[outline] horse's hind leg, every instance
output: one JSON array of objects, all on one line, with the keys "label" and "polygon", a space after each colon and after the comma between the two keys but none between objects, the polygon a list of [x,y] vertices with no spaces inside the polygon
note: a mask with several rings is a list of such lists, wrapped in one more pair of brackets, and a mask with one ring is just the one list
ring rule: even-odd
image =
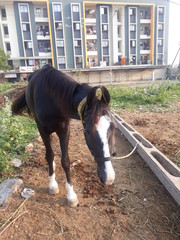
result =
[{"label": "horse's hind leg", "polygon": [[70,162],[68,152],[69,134],[70,133],[69,128],[69,121],[63,123],[58,131],[56,131],[57,134],[59,138],[61,147],[62,156],[61,163],[66,175],[66,183],[67,197],[68,205],[71,207],[75,207],[79,204],[77,196],[73,189],[73,186],[71,185],[70,168]]},{"label": "horse's hind leg", "polygon": [[52,149],[51,144],[50,134],[47,134],[44,129],[41,125],[37,123],[38,129],[43,140],[46,150],[46,159],[48,163],[49,179],[49,193],[51,194],[55,194],[59,193],[59,190],[58,185],[55,178],[55,169],[54,154]]}]

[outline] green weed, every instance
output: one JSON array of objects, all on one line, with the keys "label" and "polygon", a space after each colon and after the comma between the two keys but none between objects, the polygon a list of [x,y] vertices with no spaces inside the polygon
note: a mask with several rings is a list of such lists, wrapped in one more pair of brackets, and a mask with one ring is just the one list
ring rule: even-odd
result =
[{"label": "green weed", "polygon": [[9,163],[13,158],[21,156],[22,159],[25,155],[25,147],[30,141],[32,139],[37,135],[37,130],[35,122],[31,119],[26,117],[20,116],[13,116],[11,113],[11,105],[8,99],[6,99],[6,101],[5,105],[0,111],[0,176],[3,177],[3,175],[11,172],[12,168]]},{"label": "green weed", "polygon": [[124,109],[137,109],[140,107],[147,109],[154,107],[158,108],[156,107],[162,108],[160,107],[167,108],[174,100],[179,99],[180,99],[180,82],[179,82],[175,84],[168,82],[170,83],[163,83],[159,86],[155,86],[154,84],[149,87],[137,87],[136,89],[128,88],[113,87],[109,87],[109,89],[111,97],[111,107],[115,109],[123,108]]}]

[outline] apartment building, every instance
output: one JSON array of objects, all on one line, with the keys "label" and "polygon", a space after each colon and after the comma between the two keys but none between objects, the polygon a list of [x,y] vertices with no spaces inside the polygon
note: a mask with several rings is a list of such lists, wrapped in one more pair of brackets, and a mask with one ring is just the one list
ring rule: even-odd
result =
[{"label": "apartment building", "polygon": [[14,68],[21,66],[27,66],[40,67],[47,63],[54,65],[58,69],[82,69],[109,68],[127,66],[162,66],[167,64],[168,40],[168,32],[169,2],[165,0],[146,0],[100,1],[82,1],[78,0],[74,1],[52,0],[34,0],[30,1],[24,0],[8,0],[4,1],[0,1],[0,46],[9,56],[9,63]]}]

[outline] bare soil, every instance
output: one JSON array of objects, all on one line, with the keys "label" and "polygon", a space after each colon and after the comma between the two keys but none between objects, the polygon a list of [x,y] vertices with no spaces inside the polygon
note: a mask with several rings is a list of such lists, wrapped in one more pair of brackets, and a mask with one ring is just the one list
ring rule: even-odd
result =
[{"label": "bare soil", "polygon": [[[59,184],[60,194],[53,196],[48,194],[48,170],[45,158],[45,149],[43,143],[37,140],[33,140],[34,149],[31,153],[28,161],[24,162],[22,167],[16,171],[16,176],[24,180],[24,187],[35,189],[35,195],[27,200],[22,206],[16,216],[22,214],[0,237],[0,239],[7,240],[11,239],[16,240],[22,239],[41,240],[71,239],[90,240],[107,240],[111,239],[120,240],[137,240],[141,239],[150,240],[171,240],[180,239],[180,208],[137,153],[135,153],[128,158],[123,160],[113,160],[116,176],[115,183],[111,186],[104,186],[99,182],[96,172],[96,164],[87,147],[84,139],[82,127],[80,121],[71,121],[71,132],[69,148],[69,152],[71,163],[80,160],[81,162],[72,168],[72,178],[75,191],[79,199],[79,206],[75,208],[68,208],[66,200],[65,179],[65,175],[60,163],[60,151],[57,137],[54,134],[52,139],[53,147],[56,157],[56,177]],[[176,111],[172,111],[168,113],[144,112],[129,112],[125,111],[119,112],[120,116],[129,123],[146,138],[163,152],[178,163],[180,162],[180,155],[178,152],[180,148],[180,114],[178,108],[180,103],[176,103]],[[4,209],[0,209],[0,225],[11,216],[24,200],[18,191],[8,203]],[[133,148],[121,133],[117,130],[116,134],[117,156],[127,155]]]}]

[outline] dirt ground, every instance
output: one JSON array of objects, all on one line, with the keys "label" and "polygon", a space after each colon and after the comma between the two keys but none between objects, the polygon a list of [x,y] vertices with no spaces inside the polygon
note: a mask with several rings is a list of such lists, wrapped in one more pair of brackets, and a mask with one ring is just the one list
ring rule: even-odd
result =
[{"label": "dirt ground", "polygon": [[[119,240],[150,240],[171,240],[180,239],[180,208],[137,153],[124,160],[113,160],[113,164],[116,172],[116,180],[112,186],[104,186],[99,182],[96,172],[96,165],[85,143],[81,123],[77,121],[71,121],[71,134],[69,148],[69,152],[71,163],[80,160],[81,162],[72,168],[72,177],[74,188],[79,200],[79,206],[76,208],[68,208],[66,200],[65,179],[65,175],[61,166],[60,161],[59,146],[57,137],[53,134],[53,147],[56,157],[56,177],[59,184],[60,194],[53,196],[48,194],[48,168],[44,157],[45,153],[45,149],[42,143],[36,139],[33,141],[34,149],[29,157],[29,161],[24,162],[22,167],[16,171],[16,176],[24,180],[24,187],[35,189],[35,195],[27,200],[21,207],[16,216],[20,216],[0,237],[0,239],[7,240],[11,239],[16,240],[22,239],[39,240],[43,239],[52,240],[60,239],[75,240],[108,240],[112,239]],[[179,155],[180,144],[180,102],[172,106],[172,111],[164,113],[148,112],[131,112],[123,111],[119,112],[120,116],[129,123],[146,138],[159,149],[178,164],[180,161],[180,153]],[[2,231],[1,227],[3,222],[9,218],[24,201],[19,190],[7,204],[4,209],[0,209],[0,232]],[[117,156],[123,156],[130,152],[132,148],[130,144],[118,130],[116,136]]]}]

